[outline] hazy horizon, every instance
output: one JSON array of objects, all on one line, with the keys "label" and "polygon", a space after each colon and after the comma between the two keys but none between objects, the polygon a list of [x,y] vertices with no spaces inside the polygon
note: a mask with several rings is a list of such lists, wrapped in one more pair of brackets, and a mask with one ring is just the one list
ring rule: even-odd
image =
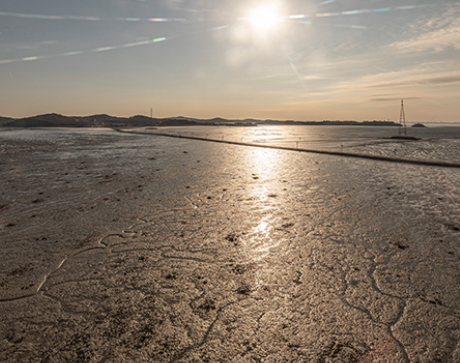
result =
[{"label": "hazy horizon", "polygon": [[460,2],[451,0],[410,2],[391,0],[365,2],[356,0],[334,1],[270,1],[120,0],[114,3],[101,0],[80,2],[62,1],[58,4],[50,0],[4,0],[0,6],[0,72],[1,88],[0,115],[19,118],[54,112],[71,116],[102,114],[123,117],[149,115],[151,107],[155,118],[176,117],[244,119],[248,118],[286,120],[399,120],[400,100],[404,99],[407,122],[459,122],[458,107],[460,77],[458,33],[460,29]]},{"label": "hazy horizon", "polygon": [[[314,120],[306,119],[282,119],[246,117],[238,118],[226,118],[218,115],[213,117],[201,118],[192,116],[180,115],[168,115],[170,116],[158,117],[152,116],[153,119],[174,119],[178,118],[194,120],[203,120],[222,119],[230,121],[243,121],[248,120],[265,121],[288,122],[319,122],[317,123],[326,122],[371,122],[375,121],[380,122],[390,122],[399,123],[399,120],[393,119],[386,120],[378,119],[359,120],[345,119],[324,119],[322,120],[318,119]],[[129,118],[141,116],[142,117],[150,117],[146,114],[140,114],[124,116],[118,116],[105,113],[83,115],[71,115],[59,114],[55,112],[47,112],[43,114],[31,115],[20,117],[13,117],[5,115],[0,115],[2,117],[16,119],[23,119],[56,114],[65,117],[85,118],[93,116],[104,115],[117,118]],[[449,122],[437,121],[428,121],[424,124],[452,125],[455,126],[460,125],[460,121]],[[420,123],[417,121],[406,121],[406,123],[411,124]],[[269,124],[264,126],[270,126]]]}]

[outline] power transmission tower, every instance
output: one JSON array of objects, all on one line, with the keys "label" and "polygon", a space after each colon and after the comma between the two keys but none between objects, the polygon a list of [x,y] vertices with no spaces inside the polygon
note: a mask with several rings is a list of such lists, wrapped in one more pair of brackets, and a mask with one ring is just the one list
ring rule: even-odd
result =
[{"label": "power transmission tower", "polygon": [[402,132],[404,136],[407,136],[406,120],[405,119],[404,104],[402,99],[401,101],[401,106],[400,119],[400,123],[402,127],[401,127],[399,131],[399,134],[400,136]]}]

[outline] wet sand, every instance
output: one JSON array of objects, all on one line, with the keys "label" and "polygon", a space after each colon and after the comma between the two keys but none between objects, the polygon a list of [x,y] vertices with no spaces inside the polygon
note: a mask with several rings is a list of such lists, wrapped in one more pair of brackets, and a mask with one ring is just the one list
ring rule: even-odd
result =
[{"label": "wet sand", "polygon": [[161,137],[109,133],[105,135],[79,136],[68,142],[1,140],[0,221],[1,264],[0,277],[0,355],[5,362],[67,361],[234,362],[455,362],[460,360],[460,323],[459,170],[337,157]]}]

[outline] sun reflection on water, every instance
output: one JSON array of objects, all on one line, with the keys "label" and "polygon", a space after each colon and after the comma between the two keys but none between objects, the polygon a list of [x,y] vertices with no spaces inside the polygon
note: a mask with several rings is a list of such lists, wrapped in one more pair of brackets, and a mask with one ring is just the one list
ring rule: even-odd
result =
[{"label": "sun reflection on water", "polygon": [[247,259],[253,262],[263,259],[269,255],[272,249],[278,246],[282,240],[278,234],[276,228],[280,218],[280,208],[283,208],[283,186],[282,177],[286,155],[278,150],[265,149],[259,148],[248,149],[247,158],[252,165],[251,169],[252,173],[244,187],[246,198],[251,203],[250,230],[245,236],[242,251]]},{"label": "sun reflection on water", "polygon": [[268,223],[263,220],[262,220],[258,226],[256,228],[254,232],[254,233],[258,233],[267,234],[269,230],[270,227],[269,227]]},{"label": "sun reflection on water", "polygon": [[[281,159],[279,151],[275,150],[259,148],[253,148],[250,156],[252,160],[253,165],[255,172],[258,176],[262,176],[267,179],[272,179],[277,177],[282,167],[280,158]],[[262,179],[261,182],[265,182]]]},{"label": "sun reflection on water", "polygon": [[259,224],[255,226],[251,232],[246,235],[242,252],[244,253],[247,262],[257,262],[262,260],[274,252],[274,249],[278,247],[283,241],[282,237],[274,233],[276,229],[272,222],[273,222],[272,215],[267,215],[261,219]]}]

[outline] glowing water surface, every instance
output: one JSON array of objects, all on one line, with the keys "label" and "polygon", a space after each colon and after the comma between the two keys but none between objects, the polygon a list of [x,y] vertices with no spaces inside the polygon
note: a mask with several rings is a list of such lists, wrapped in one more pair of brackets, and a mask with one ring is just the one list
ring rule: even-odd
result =
[{"label": "glowing water surface", "polygon": [[460,125],[449,125],[444,124],[439,126],[433,124],[425,128],[408,128],[408,135],[416,137],[420,141],[396,140],[390,138],[399,134],[399,127],[381,126],[267,126],[250,127],[216,126],[177,127],[160,128],[155,131],[175,135],[199,137],[203,138],[255,144],[281,146],[302,149],[337,151],[342,151],[350,153],[387,156],[410,159],[451,162],[460,162]]}]

